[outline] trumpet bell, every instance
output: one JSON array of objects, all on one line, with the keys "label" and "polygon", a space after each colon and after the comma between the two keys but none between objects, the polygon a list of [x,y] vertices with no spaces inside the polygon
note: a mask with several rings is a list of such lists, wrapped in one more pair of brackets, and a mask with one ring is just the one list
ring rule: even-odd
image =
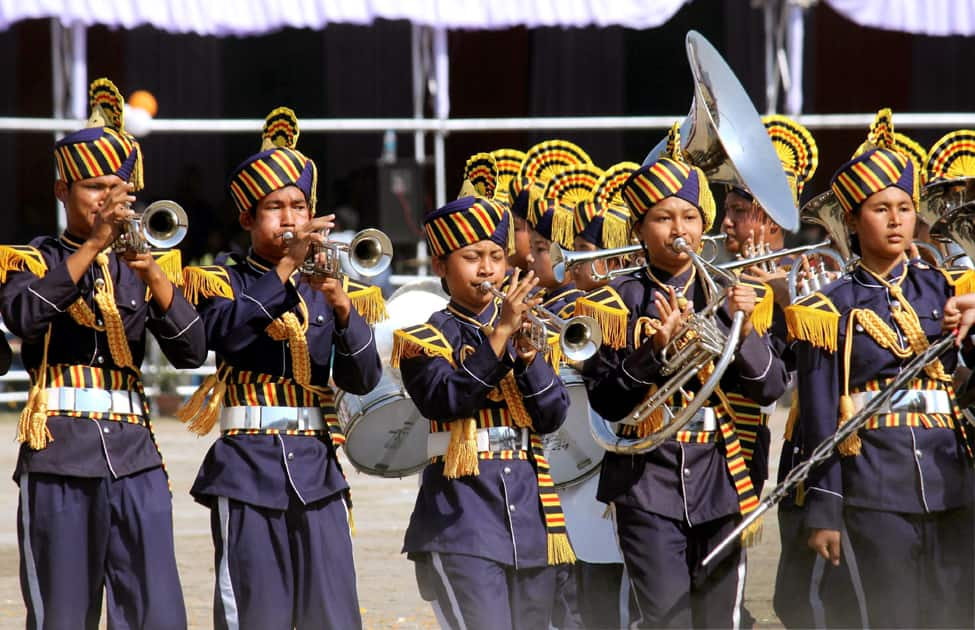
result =
[{"label": "trumpet bell", "polygon": [[188,229],[188,218],[184,209],[174,201],[168,200],[159,200],[149,205],[140,217],[144,238],[153,248],[162,249],[170,249],[180,243],[186,236]]},{"label": "trumpet bell", "polygon": [[[711,183],[724,183],[747,188],[755,200],[781,228],[792,233],[799,228],[798,210],[787,178],[763,123],[752,102],[728,65],[714,47],[699,32],[691,31],[686,35],[686,48],[694,82],[694,96],[689,114],[682,123],[680,130],[683,148],[688,160],[694,165],[702,169]],[[647,154],[643,166],[656,161],[666,148],[666,137]]]},{"label": "trumpet bell", "polygon": [[563,355],[571,361],[585,361],[597,353],[602,343],[601,329],[598,323],[594,318],[587,316],[575,316],[567,320],[561,329],[559,340]]},{"label": "trumpet bell", "polygon": [[386,271],[391,263],[393,252],[391,241],[385,233],[377,229],[369,228],[357,233],[348,246],[349,261],[352,268],[357,274],[366,277],[376,276]]}]

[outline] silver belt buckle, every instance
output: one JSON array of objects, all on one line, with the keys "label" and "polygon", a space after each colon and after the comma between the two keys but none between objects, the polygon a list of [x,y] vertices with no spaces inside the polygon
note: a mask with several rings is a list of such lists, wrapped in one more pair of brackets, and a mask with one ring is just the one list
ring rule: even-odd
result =
[{"label": "silver belt buckle", "polygon": [[[715,427],[709,427],[707,422],[709,414],[713,413],[709,407],[701,407],[695,414],[689,422],[685,425],[684,430],[694,432],[700,432],[712,430],[715,430]],[[675,414],[681,410],[678,409],[673,409],[673,413]]]},{"label": "silver belt buckle", "polygon": [[112,399],[111,392],[107,390],[91,388],[75,388],[74,393],[74,409],[90,412],[108,412],[112,411]]},{"label": "silver belt buckle", "polygon": [[521,431],[510,427],[492,427],[488,429],[489,447],[489,451],[496,452],[510,450],[521,450]]},{"label": "silver belt buckle", "polygon": [[892,395],[889,405],[892,412],[923,413],[927,412],[927,397],[921,392],[914,390],[898,390]]},{"label": "silver belt buckle", "polygon": [[298,409],[286,407],[274,408],[266,408],[260,408],[260,414],[261,418],[260,425],[262,429],[270,429],[282,431],[289,430],[296,430],[298,427]]}]

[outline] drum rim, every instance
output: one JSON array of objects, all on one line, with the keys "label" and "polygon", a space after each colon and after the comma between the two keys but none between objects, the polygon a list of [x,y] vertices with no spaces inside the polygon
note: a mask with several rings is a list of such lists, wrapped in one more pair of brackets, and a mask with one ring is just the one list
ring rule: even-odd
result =
[{"label": "drum rim", "polygon": [[[343,430],[345,437],[343,448],[346,458],[358,472],[384,478],[404,478],[418,473],[431,462],[427,456],[420,464],[410,467],[380,470],[372,466],[360,462],[354,457],[349,448],[349,444],[356,427],[367,414],[360,413],[344,423]],[[420,414],[420,419],[425,422],[430,421]],[[405,397],[404,401],[411,401],[410,397]],[[429,426],[426,430],[429,434]]]}]

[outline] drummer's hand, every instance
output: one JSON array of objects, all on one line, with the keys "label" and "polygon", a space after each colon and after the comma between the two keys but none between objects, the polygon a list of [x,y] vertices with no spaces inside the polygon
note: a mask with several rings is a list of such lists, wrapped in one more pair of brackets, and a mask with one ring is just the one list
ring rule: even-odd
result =
[{"label": "drummer's hand", "polygon": [[834,566],[839,566],[841,555],[841,535],[838,530],[824,529],[812,529],[806,544],[815,552],[829,562]]},{"label": "drummer's hand", "polygon": [[684,319],[690,315],[693,307],[689,300],[683,311],[679,308],[676,292],[672,287],[667,287],[668,293],[666,298],[659,292],[655,293],[654,301],[661,323],[652,337],[651,341],[654,351],[659,353],[669,342],[673,336],[679,329]]},{"label": "drummer's hand", "polygon": [[329,277],[321,277],[313,276],[308,278],[308,283],[311,288],[322,293],[333,311],[336,323],[339,328],[343,328],[347,327],[352,307],[351,300],[343,287],[343,280]]}]

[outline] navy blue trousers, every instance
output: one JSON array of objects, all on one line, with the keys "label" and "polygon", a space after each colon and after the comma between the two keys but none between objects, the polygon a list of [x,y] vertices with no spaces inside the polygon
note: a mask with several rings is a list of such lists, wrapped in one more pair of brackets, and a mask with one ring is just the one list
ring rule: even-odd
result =
[{"label": "navy blue trousers", "polygon": [[876,628],[975,628],[973,609],[973,509],[969,507],[921,515],[848,508],[844,509],[844,518],[856,556],[864,589],[870,626]]},{"label": "navy blue trousers", "polygon": [[737,524],[738,516],[732,515],[693,526],[646,511],[617,505],[616,514],[620,544],[638,607],[638,615],[630,627],[647,628],[731,628],[739,626],[745,581],[745,553],[738,547],[705,572],[700,566],[701,559]]},{"label": "navy blue trousers", "polygon": [[26,473],[21,476],[18,524],[21,586],[27,610],[27,629],[97,629],[101,610],[103,588],[106,599],[108,629],[116,630],[131,629],[162,630],[186,628],[186,615],[174,552],[172,503],[165,472],[159,467],[114,480],[109,478],[82,478]]},{"label": "navy blue trousers", "polygon": [[781,549],[777,570],[773,603],[776,614],[787,628],[862,628],[868,625],[858,562],[847,532],[842,532],[841,561],[839,568],[834,566],[808,547],[807,543],[810,532],[805,528],[803,508],[780,505],[777,513]]},{"label": "navy blue trousers", "polygon": [[288,509],[284,511],[257,507],[223,497],[217,497],[211,509],[211,527],[215,550],[214,628],[245,630],[327,628],[339,630],[361,628],[361,622],[348,512],[341,494],[305,506],[293,496]]},{"label": "navy blue trousers", "polygon": [[635,612],[635,605],[630,606],[631,596],[628,578],[624,571],[624,565],[611,563],[597,564],[578,560],[572,565],[560,565],[557,570],[556,598],[553,612],[552,627],[561,630],[578,630],[600,628],[619,628],[628,627],[632,612]]},{"label": "navy blue trousers", "polygon": [[424,553],[411,555],[414,561],[418,586],[422,598],[433,603],[435,613],[442,627],[454,630],[536,630],[549,628],[555,591],[556,571],[554,567],[546,567],[516,570],[512,567],[482,558],[457,554]]}]

